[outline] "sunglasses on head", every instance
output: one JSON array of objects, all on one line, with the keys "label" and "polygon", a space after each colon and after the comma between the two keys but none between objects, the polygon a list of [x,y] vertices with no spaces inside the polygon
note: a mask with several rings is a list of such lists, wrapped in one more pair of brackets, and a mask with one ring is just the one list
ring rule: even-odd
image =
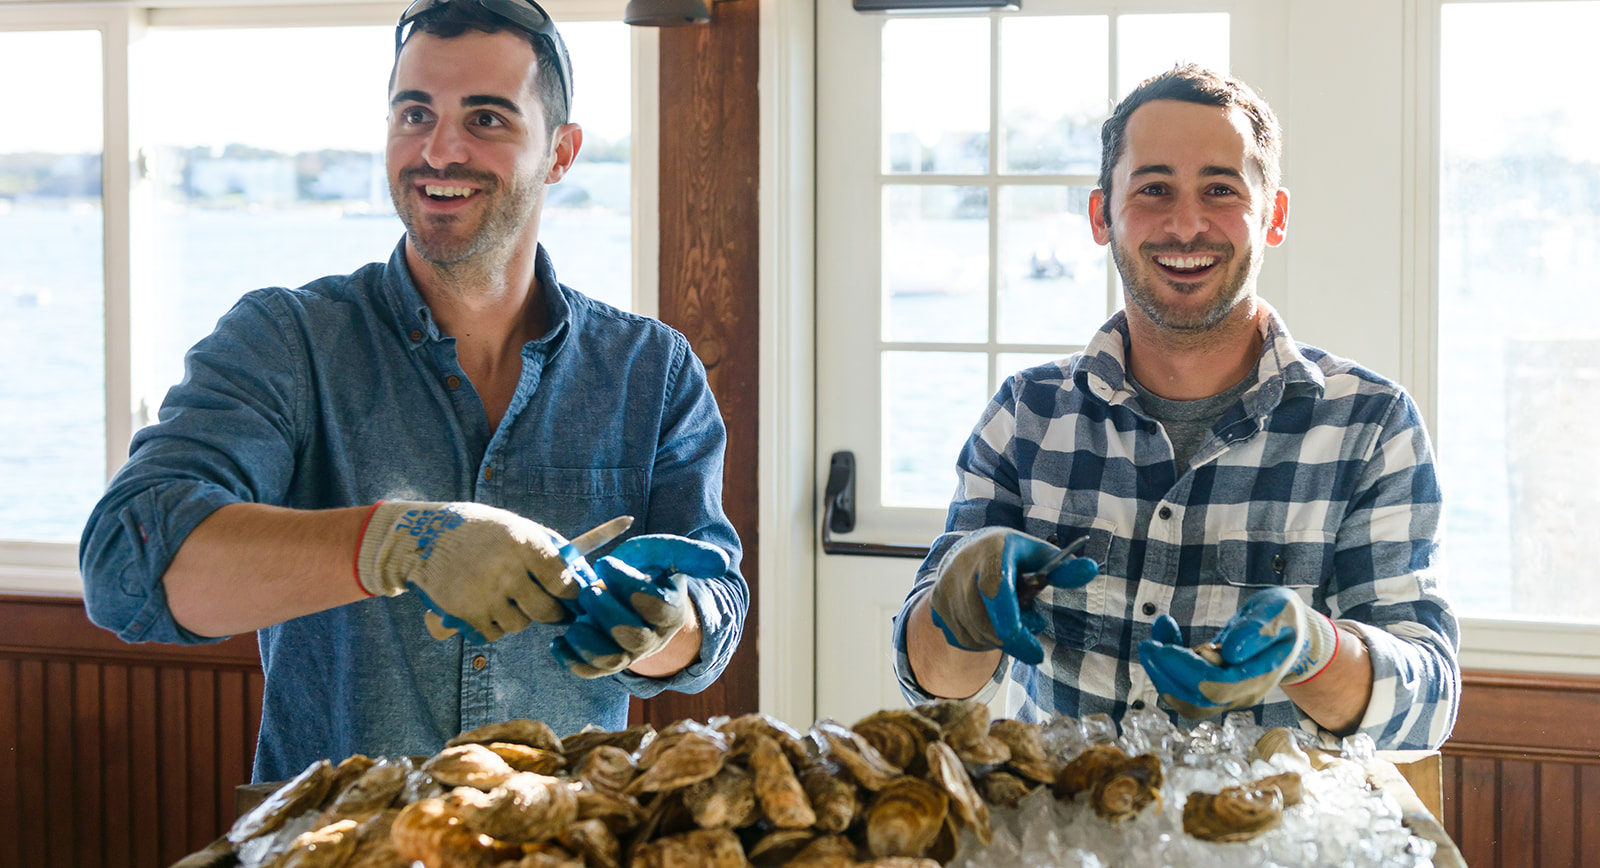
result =
[{"label": "sunglasses on head", "polygon": [[533,0],[414,0],[401,15],[396,28],[396,57],[409,36],[417,19],[434,10],[453,2],[474,4],[503,22],[542,41],[544,48],[553,54],[560,82],[566,110],[570,115],[572,99],[571,73],[563,41],[550,15]]}]

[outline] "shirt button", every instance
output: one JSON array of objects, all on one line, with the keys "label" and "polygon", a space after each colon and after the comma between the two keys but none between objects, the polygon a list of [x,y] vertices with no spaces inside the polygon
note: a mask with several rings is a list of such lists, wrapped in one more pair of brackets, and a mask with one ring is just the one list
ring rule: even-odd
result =
[{"label": "shirt button", "polygon": [[1158,512],[1158,517],[1164,520],[1169,519],[1172,515],[1171,507],[1163,505]]},{"label": "shirt button", "polygon": [[454,375],[451,375],[446,378],[446,385],[451,390],[455,390],[459,388],[461,384],[460,378]]},{"label": "shirt button", "polygon": [[1053,533],[1048,536],[1046,540],[1050,545],[1060,547],[1060,533]]},{"label": "shirt button", "polygon": [[1272,569],[1277,573],[1281,574],[1284,570],[1286,563],[1285,559],[1280,553],[1273,556],[1272,565]]},{"label": "shirt button", "polygon": [[1141,611],[1148,616],[1157,614],[1157,606],[1152,602],[1147,602],[1143,604]]},{"label": "shirt button", "polygon": [[417,342],[423,340],[423,333],[419,330],[414,329],[409,334],[410,340]]},{"label": "shirt button", "polygon": [[1142,700],[1136,700],[1131,703],[1130,707],[1135,710],[1142,710],[1145,706],[1145,702]]},{"label": "shirt button", "polygon": [[484,480],[488,481],[492,480],[494,473],[492,466],[485,468],[483,476]]},{"label": "shirt button", "polygon": [[472,664],[473,668],[479,670],[483,669],[487,665],[487,661],[485,657],[481,655],[474,657]]}]

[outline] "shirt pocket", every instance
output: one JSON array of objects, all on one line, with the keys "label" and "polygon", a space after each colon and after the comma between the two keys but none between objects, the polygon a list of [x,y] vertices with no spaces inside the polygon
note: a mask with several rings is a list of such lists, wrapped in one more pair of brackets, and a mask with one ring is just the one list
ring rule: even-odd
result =
[{"label": "shirt pocket", "polygon": [[1092,558],[1100,567],[1101,574],[1082,587],[1069,589],[1047,587],[1037,599],[1051,626],[1049,632],[1042,639],[1059,647],[1077,651],[1087,650],[1099,644],[1107,619],[1107,575],[1116,575],[1111,560],[1113,542],[1116,536],[1116,525],[1102,518],[1062,513],[1056,522],[1051,522],[1030,518],[1025,521],[1025,532],[1063,547],[1080,538],[1088,537],[1077,555]]},{"label": "shirt pocket", "polygon": [[[525,465],[528,506],[526,514],[570,539],[618,515],[629,515],[644,520],[647,497],[647,474],[643,468],[623,467],[577,468]],[[631,536],[645,531],[642,527],[635,527]]]},{"label": "shirt pocket", "polygon": [[1320,530],[1281,531],[1236,530],[1222,532],[1218,541],[1214,579],[1197,588],[1195,628],[1187,638],[1192,642],[1205,641],[1232,618],[1252,595],[1267,588],[1282,587],[1295,591],[1305,603],[1315,607],[1324,593],[1322,587],[1325,575],[1332,575],[1332,536]]}]

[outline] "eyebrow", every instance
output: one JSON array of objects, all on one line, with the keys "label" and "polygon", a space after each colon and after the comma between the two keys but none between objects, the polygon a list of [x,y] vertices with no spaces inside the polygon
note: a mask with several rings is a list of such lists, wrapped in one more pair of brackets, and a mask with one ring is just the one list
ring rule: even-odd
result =
[{"label": "eyebrow", "polygon": [[[1228,167],[1216,165],[1209,165],[1202,168],[1199,173],[1201,177],[1226,177],[1235,179],[1243,183],[1247,181],[1239,170]],[[1150,164],[1135,168],[1130,174],[1130,178],[1135,178],[1145,175],[1151,175],[1172,176],[1176,174],[1171,166],[1164,164]]]},{"label": "eyebrow", "polygon": [[[461,103],[465,107],[496,106],[520,117],[523,113],[519,106],[511,100],[501,97],[489,95],[473,95],[462,98]],[[391,107],[404,102],[415,102],[430,106],[434,103],[430,95],[425,91],[414,89],[397,92],[391,100]]]}]

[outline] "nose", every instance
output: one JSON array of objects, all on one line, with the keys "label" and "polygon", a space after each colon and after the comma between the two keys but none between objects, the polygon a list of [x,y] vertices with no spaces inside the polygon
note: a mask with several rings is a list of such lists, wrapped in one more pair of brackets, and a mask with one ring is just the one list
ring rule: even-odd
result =
[{"label": "nose", "polygon": [[1203,204],[1194,196],[1177,196],[1168,212],[1165,228],[1167,232],[1180,242],[1192,241],[1209,229],[1209,222],[1205,214]]},{"label": "nose", "polygon": [[422,157],[429,166],[436,169],[442,169],[449,165],[465,163],[467,159],[467,152],[464,132],[452,124],[441,123],[434,126],[427,136],[422,151]]}]

